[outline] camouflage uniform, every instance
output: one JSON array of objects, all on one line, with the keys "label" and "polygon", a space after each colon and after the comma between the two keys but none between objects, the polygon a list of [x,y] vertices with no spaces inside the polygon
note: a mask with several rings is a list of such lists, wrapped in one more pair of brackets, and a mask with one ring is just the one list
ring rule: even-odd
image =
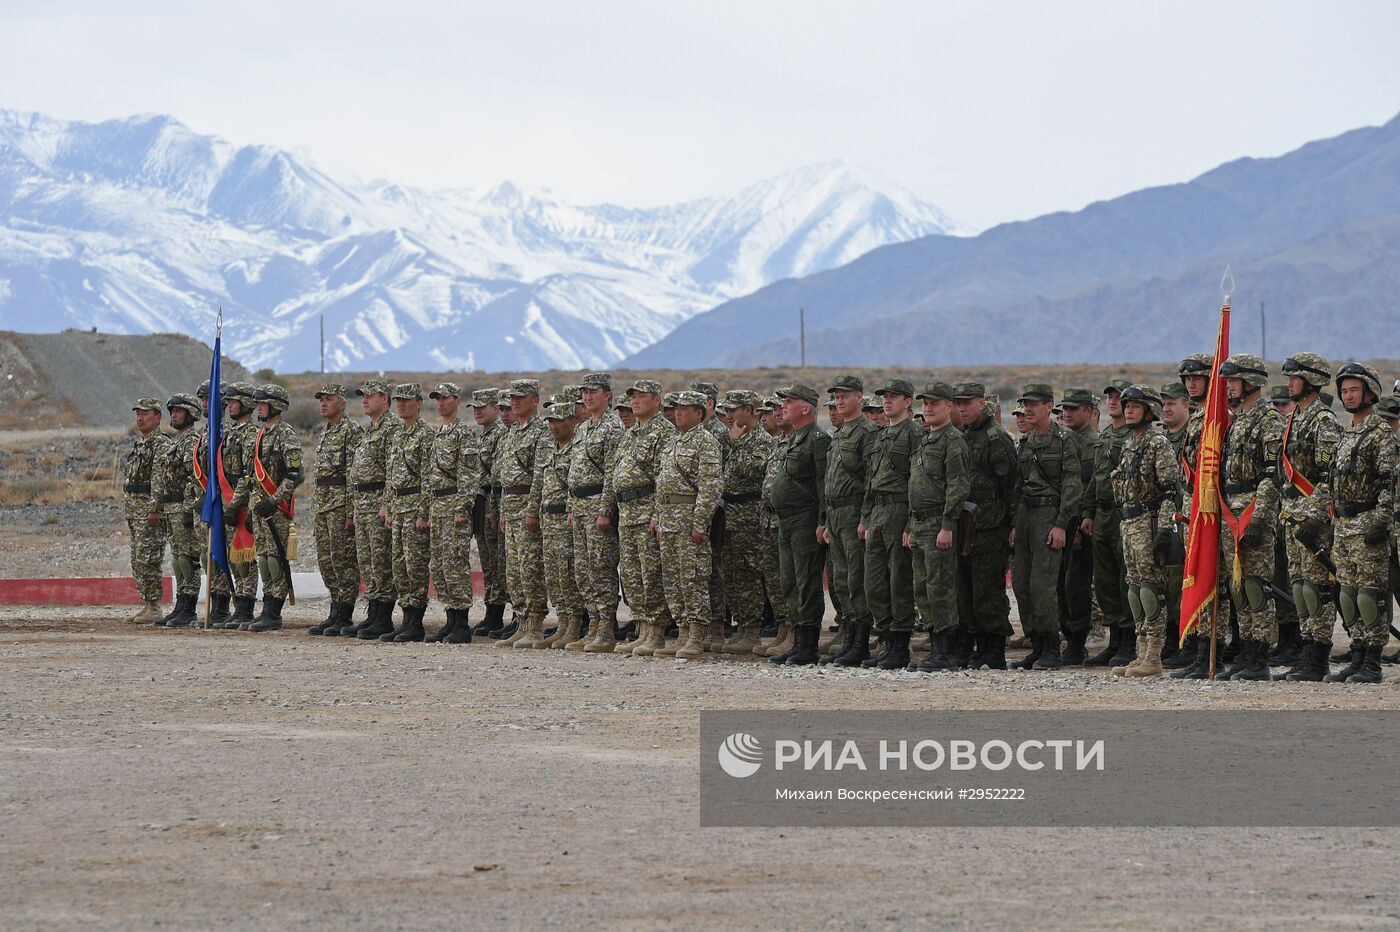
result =
[{"label": "camouflage uniform", "polygon": [[[873,469],[876,444],[880,429],[865,416],[841,423],[831,434],[832,454],[828,458],[825,478],[826,512],[830,577],[829,583],[833,603],[839,604],[842,621],[862,627],[852,637],[866,636],[873,622],[867,602],[865,588],[865,543],[858,534],[867,480]],[[863,381],[856,376],[841,376],[832,381],[831,390],[863,391]]]},{"label": "camouflage uniform", "polygon": [[[538,413],[529,420],[515,423],[499,441],[494,466],[494,481],[502,486],[501,515],[506,524],[507,575],[510,600],[516,614],[543,619],[548,611],[547,592],[545,583],[541,535],[539,529],[531,530],[525,523],[539,452],[552,442],[543,424],[543,419]],[[538,394],[538,383],[533,380],[516,380],[511,383],[510,395]]]},{"label": "camouflage uniform", "polygon": [[[1301,636],[1306,639],[1326,643],[1330,649],[1335,618],[1331,574],[1312,552],[1292,534],[1285,530],[1288,580],[1293,592]],[[1310,402],[1290,415],[1284,427],[1283,453],[1297,476],[1316,485],[1327,481],[1335,450],[1341,437],[1341,429],[1330,409],[1315,396]],[[1324,529],[1320,541],[1326,549],[1331,550],[1331,529],[1325,507],[1319,499],[1305,495],[1289,478],[1281,460],[1278,481],[1282,489],[1281,522],[1284,529],[1311,519]]]},{"label": "camouflage uniform", "polygon": [[[618,443],[612,470],[608,478],[608,492],[618,504],[619,565],[623,590],[634,620],[639,625],[661,625],[668,612],[662,582],[660,541],[650,532],[649,524],[655,512],[655,492],[661,451],[676,435],[676,428],[658,411],[648,422],[640,422],[624,432]],[[629,396],[635,393],[661,394],[660,383],[641,379],[628,390]],[[655,647],[658,638],[653,636],[650,643]]]},{"label": "camouflage uniform", "polygon": [[[710,543],[712,550],[712,563],[709,587],[712,622],[719,624],[724,622],[727,607],[722,562],[723,539],[712,538]],[[720,450],[722,463],[726,461],[730,451],[731,439],[728,430],[716,416],[710,415],[700,425],[715,438]],[[689,390],[701,393],[710,401],[717,403],[719,394],[717,386],[712,382],[696,381],[689,384]]]},{"label": "camouflage uniform", "polygon": [[[942,657],[944,669],[951,667],[952,635],[959,626],[957,579],[959,558],[957,536],[948,550],[939,550],[935,542],[941,531],[958,532],[958,524],[971,491],[970,448],[960,431],[950,423],[938,429],[928,430],[914,455],[910,470],[908,531],[911,542],[913,572],[922,589],[920,611],[935,647],[929,669]],[[939,398],[952,401],[955,389],[946,383],[932,382],[919,398]]]},{"label": "camouflage uniform", "polygon": [[1378,652],[1389,638],[1386,617],[1388,578],[1387,562],[1395,491],[1395,477],[1400,469],[1400,450],[1395,433],[1384,420],[1371,412],[1360,424],[1343,427],[1327,484],[1317,490],[1336,512],[1333,557],[1336,567],[1343,618],[1354,641]]},{"label": "camouflage uniform", "polygon": [[[393,438],[402,422],[392,411],[386,411],[377,422],[372,420],[362,433],[350,457],[349,478],[353,499],[355,550],[359,573],[365,584],[367,601],[387,605],[391,608],[397,597],[393,572],[393,547],[392,532],[380,518],[380,509],[388,509],[387,474],[389,453]],[[376,394],[390,395],[391,387],[379,378],[363,381],[355,395]]]},{"label": "camouflage uniform", "polygon": [[[570,461],[579,441],[577,432],[569,443],[560,447],[552,439],[538,450],[535,467],[536,479],[531,488],[527,514],[539,519],[544,570],[548,600],[561,625],[580,622],[586,607],[580,584],[581,575],[576,571],[579,554],[575,542],[575,531],[568,524],[570,500]],[[574,417],[572,401],[551,405],[545,419],[558,420]]]},{"label": "camouflage uniform", "polygon": [[[1123,553],[1127,576],[1128,600],[1138,638],[1161,639],[1165,637],[1167,594],[1166,568],[1158,564],[1156,556],[1158,536],[1168,533],[1180,502],[1181,470],[1170,441],[1159,427],[1150,425],[1138,430],[1128,430],[1119,461],[1110,476],[1111,491],[1120,513]],[[1159,658],[1161,647],[1159,642],[1155,649]],[[1144,654],[1140,647],[1138,657],[1143,660]]]},{"label": "camouflage uniform", "polygon": [[[149,515],[161,513],[161,498],[169,439],[157,426],[149,435],[135,437],[124,459],[123,506],[131,538],[130,563],[138,592],[143,602],[159,604],[162,597],[162,565],[169,529],[165,518],[161,516],[154,527],[149,522]],[[144,398],[134,403],[133,410],[161,410],[160,404],[156,399]]]},{"label": "camouflage uniform", "polygon": [[[430,521],[431,494],[426,485],[430,449],[434,432],[420,417],[411,426],[401,419],[389,438],[386,471],[386,497],[385,508],[390,524],[394,584],[401,608],[417,610],[426,607],[431,559],[429,533],[417,529],[417,521]],[[422,398],[419,383],[400,383],[394,387],[393,400]],[[405,620],[412,621],[406,611]]]},{"label": "camouflage uniform", "polygon": [[[442,424],[431,438],[424,462],[423,483],[429,499],[428,511],[431,525],[429,543],[431,576],[437,596],[445,609],[455,612],[469,611],[473,601],[471,562],[471,512],[477,499],[485,494],[486,479],[481,460],[478,434],[458,417]],[[438,385],[430,397],[459,397],[461,389],[455,383],[446,382]]]},{"label": "camouflage uniform", "polygon": [[[318,435],[315,456],[315,516],[314,527],[319,571],[334,603],[352,606],[359,596],[360,572],[356,557],[356,530],[345,527],[353,514],[350,478],[353,468],[353,457],[366,431],[347,416],[342,416],[336,424],[323,426]],[[329,383],[321,386],[316,395],[318,399],[325,395],[346,396],[346,387],[339,383]],[[349,624],[348,612],[344,623]]]},{"label": "camouflage uniform", "polygon": [[[902,535],[908,523],[908,498],[910,467],[913,455],[923,438],[923,428],[911,417],[901,423],[885,428],[876,436],[875,449],[867,474],[867,483],[862,510],[862,522],[865,527],[865,587],[867,602],[875,627],[882,632],[913,632],[914,610],[912,554],[902,544]],[[914,387],[904,379],[889,380],[877,394],[896,392],[913,397]]]},{"label": "camouflage uniform", "polygon": [[[285,599],[289,591],[290,579],[284,569],[285,552],[290,540],[292,522],[287,513],[294,505],[295,490],[303,478],[302,446],[297,431],[280,418],[280,409],[274,404],[271,412],[272,422],[258,428],[255,434],[249,471],[245,474],[235,495],[235,506],[252,508],[258,565],[263,587],[264,599]],[[285,399],[285,391],[278,386],[265,385],[258,390],[257,401],[263,404],[274,388]],[[258,466],[276,490],[270,495],[258,475]]]},{"label": "camouflage uniform", "polygon": [[[981,637],[982,656],[973,659],[1004,664],[1004,641],[1014,633],[1009,621],[1010,608],[1005,582],[1010,560],[1009,534],[1021,493],[1021,486],[1015,442],[988,407],[976,421],[962,428],[968,444],[971,485],[969,500],[977,505],[976,526],[971,552],[960,564],[960,621]],[[985,397],[985,388],[979,383],[960,383],[954,387],[955,400]]]},{"label": "camouflage uniform", "polygon": [[[204,534],[196,532],[195,515],[201,508],[202,490],[193,478],[192,463],[200,437],[192,422],[190,426],[170,436],[162,466],[159,485],[161,509],[170,534],[170,546],[177,598],[196,599],[200,589],[200,556],[204,549]],[[166,405],[171,412],[177,407],[184,407],[196,420],[201,416],[197,400],[187,395],[176,395]]]},{"label": "camouflage uniform", "polygon": [[[505,534],[500,530],[501,502],[501,487],[491,478],[487,498],[481,507],[482,519],[476,534],[476,545],[483,576],[485,602],[489,606],[503,606],[507,601]],[[508,429],[498,417],[487,427],[479,430],[479,444],[484,472],[487,477],[493,477],[498,445]],[[472,405],[478,407],[498,403],[499,395],[493,388],[473,392]]]},{"label": "camouflage uniform", "polygon": [[[1125,425],[1111,425],[1099,433],[1093,461],[1092,486],[1086,486],[1084,497],[1084,516],[1093,520],[1092,540],[1093,588],[1104,617],[1104,625],[1128,629],[1134,627],[1133,619],[1127,605],[1127,578],[1125,560],[1126,545],[1121,534],[1121,517],[1115,504],[1112,474],[1120,463],[1129,428]],[[1129,386],[1127,382],[1115,381],[1104,390],[1115,389],[1121,393]]]},{"label": "camouflage uniform", "polygon": [[[1184,566],[1179,563],[1164,567],[1167,582],[1168,604],[1167,620],[1169,625],[1175,624],[1178,635],[1180,630],[1180,611]],[[1186,478],[1183,464],[1185,444],[1189,423],[1174,431],[1164,427],[1164,433],[1171,445],[1181,477],[1181,506],[1179,510],[1183,514],[1189,510],[1190,483]],[[1187,397],[1184,389],[1178,382],[1162,384],[1160,394],[1164,399],[1170,394],[1182,399]],[[1180,534],[1184,545],[1186,529],[1178,524],[1175,531]]]},{"label": "camouflage uniform", "polygon": [[[226,424],[222,442],[222,458],[225,476],[236,497],[237,490],[251,474],[253,454],[258,429],[250,414]],[[258,586],[258,565],[254,558],[240,562],[230,560],[234,596],[241,601],[240,608],[245,609],[243,622],[251,621],[251,604],[256,597]],[[239,382],[227,386],[225,400],[246,399],[250,412],[256,390],[251,384]],[[256,537],[256,523],[251,513],[247,513],[246,521]],[[236,510],[237,506],[231,504],[229,508]],[[232,540],[233,528],[228,538]]]},{"label": "camouflage uniform", "polygon": [[[624,431],[617,414],[608,408],[595,420],[586,417],[579,422],[567,465],[574,546],[574,563],[580,593],[590,614],[595,640],[599,645],[612,642],[619,600],[618,584],[619,544],[615,499],[608,480],[613,470],[617,448]],[[607,373],[591,373],[583,379],[583,387],[611,390],[611,379]],[[599,530],[596,520],[604,515],[613,522],[607,530]]]},{"label": "camouflage uniform", "polygon": [[[764,544],[762,522],[763,485],[773,441],[760,425],[756,424],[738,440],[731,438],[723,469],[724,539],[722,553],[725,597],[736,627],[749,634],[749,648],[757,641],[757,632],[762,623],[764,595],[761,557]],[[723,404],[726,409],[753,407],[756,411],[761,401],[754,392],[732,391],[726,394]]]},{"label": "camouflage uniform", "polygon": [[[198,428],[192,459],[188,465],[192,482],[202,502],[208,483],[212,480],[218,490],[219,480],[209,474],[209,461],[208,448],[210,424],[207,418]],[[223,602],[222,597],[232,596],[231,576],[216,568],[211,574],[208,562],[207,546],[200,544],[200,565],[208,577],[211,602]],[[210,416],[222,418],[222,402],[215,403],[211,398]],[[204,537],[209,533],[207,527],[197,532],[197,536]],[[227,620],[225,616],[211,617],[211,621],[223,622]],[[197,473],[194,460],[198,458]],[[223,500],[220,494],[219,501],[222,507]],[[207,387],[200,390],[207,392]]]},{"label": "camouflage uniform", "polygon": [[[723,490],[723,464],[719,444],[712,433],[702,425],[682,433],[678,431],[661,450],[656,485],[655,502],[657,530],[660,543],[663,590],[674,622],[687,628],[683,651],[698,652],[711,620],[710,585],[713,557],[709,535],[714,514]],[[677,405],[704,407],[704,398],[698,392],[677,392]],[[696,531],[706,536],[699,544],[691,538]]]},{"label": "camouflage uniform", "polygon": [[784,589],[780,565],[779,546],[779,522],[777,514],[771,504],[771,494],[783,462],[786,449],[790,439],[789,434],[772,438],[763,484],[763,506],[761,512],[761,522],[763,549],[760,555],[760,567],[762,571],[765,595],[779,620],[786,621],[789,592]]}]

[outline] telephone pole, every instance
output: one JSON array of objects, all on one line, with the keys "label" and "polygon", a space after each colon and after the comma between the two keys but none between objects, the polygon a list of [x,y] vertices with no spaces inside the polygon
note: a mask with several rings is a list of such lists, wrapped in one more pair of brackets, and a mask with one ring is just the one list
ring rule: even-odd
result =
[{"label": "telephone pole", "polygon": [[1261,301],[1259,308],[1261,335],[1261,359],[1267,362],[1267,345],[1266,328],[1265,303]]},{"label": "telephone pole", "polygon": [[799,308],[799,335],[800,357],[800,366],[804,369],[806,364],[805,357],[805,308]]},{"label": "telephone pole", "polygon": [[324,343],[324,313],[319,314],[320,342],[320,370],[321,374],[325,374]]}]

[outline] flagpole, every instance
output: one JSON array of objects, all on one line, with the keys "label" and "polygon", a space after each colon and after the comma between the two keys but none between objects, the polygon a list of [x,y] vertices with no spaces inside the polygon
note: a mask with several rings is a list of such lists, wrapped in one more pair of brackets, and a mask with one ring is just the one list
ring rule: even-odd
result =
[{"label": "flagpole", "polygon": [[[1218,645],[1219,615],[1223,608],[1219,595],[1220,587],[1219,570],[1217,570],[1217,579],[1216,594],[1211,613],[1211,635],[1209,654],[1208,679],[1213,681],[1216,674]],[[1228,263],[1221,282],[1222,298],[1222,320],[1230,309],[1235,282]],[[1213,361],[1213,376],[1219,378],[1219,369],[1224,360],[1217,359]],[[1212,383],[1211,392],[1217,391],[1216,386]],[[1227,505],[1222,501],[1222,513]],[[1221,557],[1217,555],[1217,566]],[[1223,487],[1220,492],[1223,498]]]},{"label": "flagpole", "polygon": [[[204,616],[202,630],[209,630],[212,598],[212,583],[214,571],[212,532],[211,526],[206,524],[206,576]],[[216,406],[216,398],[210,397],[206,422],[209,414],[221,418],[222,412],[221,402]],[[220,306],[216,318],[216,354],[221,335],[222,323],[222,311]],[[208,476],[208,483],[213,483],[214,477],[212,471]],[[212,441],[212,430],[205,434]],[[215,389],[211,384],[211,392]]]}]

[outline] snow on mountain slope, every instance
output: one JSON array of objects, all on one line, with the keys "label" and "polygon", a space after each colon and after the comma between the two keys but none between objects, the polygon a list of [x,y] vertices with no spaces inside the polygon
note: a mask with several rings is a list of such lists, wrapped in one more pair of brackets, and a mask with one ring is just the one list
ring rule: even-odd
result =
[{"label": "snow on mountain slope", "polygon": [[179,331],[208,339],[216,307],[223,306],[230,352],[249,365],[294,370],[318,365],[320,318],[325,317],[327,369],[442,368],[495,369],[606,366],[655,342],[698,311],[781,279],[839,266],[880,245],[938,233],[969,232],[908,192],[839,161],[809,166],[749,186],[735,195],[651,208],[576,205],[503,182],[487,189],[428,191],[381,182],[338,181],[301,156],[266,146],[242,146],[195,133],[170,117],[149,115],[89,124],[0,109],[0,327],[30,331],[93,327],[112,332]]}]

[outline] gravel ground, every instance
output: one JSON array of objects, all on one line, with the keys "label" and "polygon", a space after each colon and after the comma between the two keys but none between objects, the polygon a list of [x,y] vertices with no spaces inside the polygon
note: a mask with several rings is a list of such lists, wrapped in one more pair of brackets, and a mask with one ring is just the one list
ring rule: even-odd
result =
[{"label": "gravel ground", "polygon": [[1394,830],[1202,829],[699,829],[696,720],[700,709],[1400,708],[1400,679],[1377,687],[1117,681],[1101,672],[951,675],[774,669],[761,662],[690,662],[421,644],[393,646],[307,638],[301,630],[324,614],[324,602],[288,610],[289,630],[271,635],[138,629],[114,621],[118,609],[0,608],[0,925],[111,927],[307,926],[440,927],[485,926],[860,926],[1163,927],[1394,926],[1400,910],[1388,881],[1400,867],[1400,833]]}]

